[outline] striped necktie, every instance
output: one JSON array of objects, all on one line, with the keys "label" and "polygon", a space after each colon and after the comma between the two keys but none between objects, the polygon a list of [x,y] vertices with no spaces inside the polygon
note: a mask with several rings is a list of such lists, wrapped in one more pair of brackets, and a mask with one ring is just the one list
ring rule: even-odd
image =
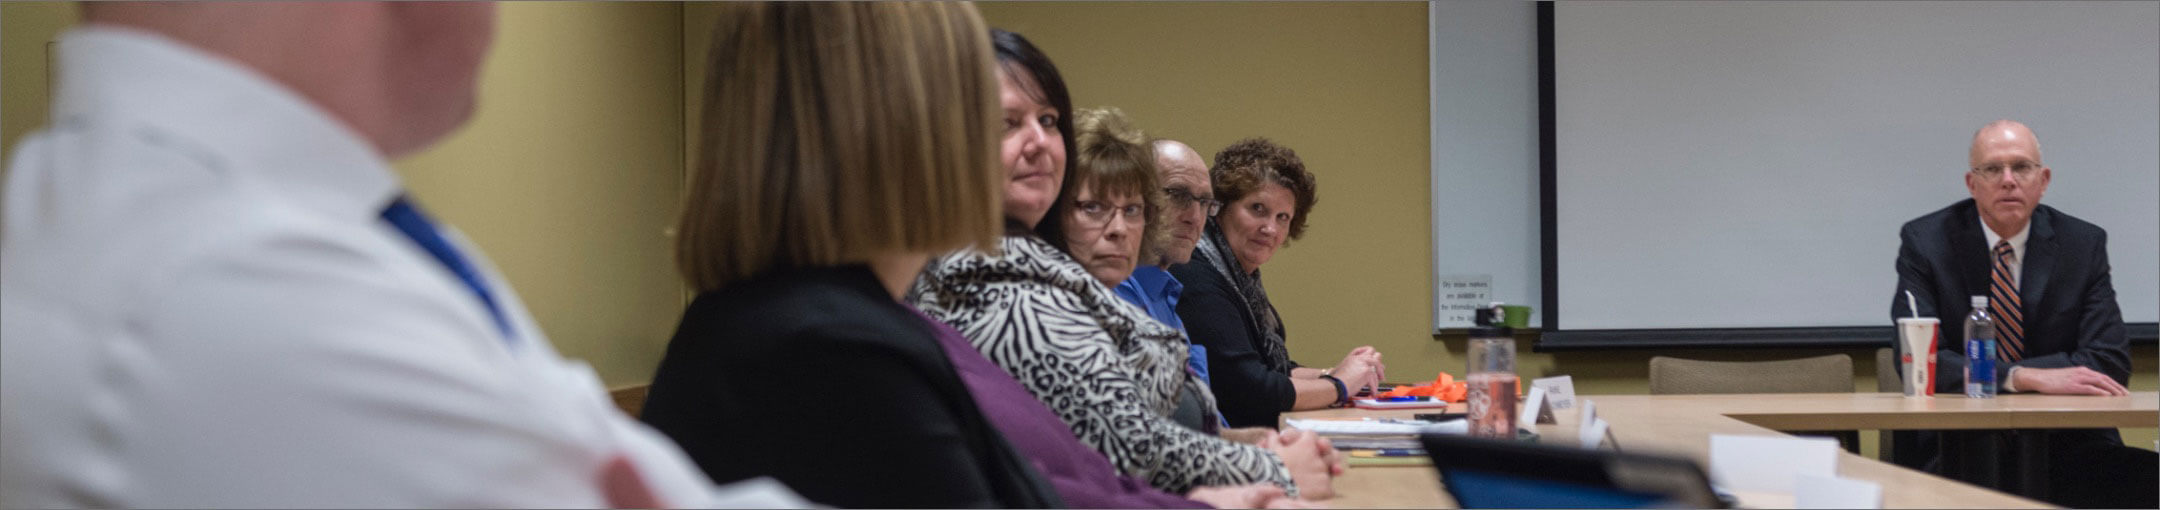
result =
[{"label": "striped necktie", "polygon": [[515,345],[515,338],[509,323],[479,273],[447,239],[443,237],[424,213],[406,197],[401,196],[380,215],[432,256],[459,279],[476,297],[487,310],[503,335],[506,343]]},{"label": "striped necktie", "polygon": [[1993,251],[1993,275],[1989,301],[1990,313],[1995,317],[1994,328],[2003,348],[1997,350],[2004,359],[2014,362],[2021,359],[2024,351],[2023,343],[2022,312],[2017,282],[2010,271],[2015,254],[2011,246],[2006,240],[1997,244]]}]

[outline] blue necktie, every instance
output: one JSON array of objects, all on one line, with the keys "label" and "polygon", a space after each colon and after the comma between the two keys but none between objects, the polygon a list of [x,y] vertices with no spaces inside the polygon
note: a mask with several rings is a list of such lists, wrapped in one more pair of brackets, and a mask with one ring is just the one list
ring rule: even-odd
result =
[{"label": "blue necktie", "polygon": [[487,287],[482,283],[480,275],[468,262],[438,231],[424,213],[405,196],[401,196],[382,212],[382,218],[396,227],[455,274],[476,296],[486,307],[504,336],[506,343],[512,343],[515,338],[507,321]]}]

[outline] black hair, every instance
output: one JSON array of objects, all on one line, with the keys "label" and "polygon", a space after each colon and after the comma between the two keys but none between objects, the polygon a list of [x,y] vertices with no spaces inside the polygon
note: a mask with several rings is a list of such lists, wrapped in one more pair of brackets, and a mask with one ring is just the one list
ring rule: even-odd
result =
[{"label": "black hair", "polygon": [[1066,207],[1075,191],[1076,148],[1073,104],[1065,82],[1051,59],[1023,36],[1003,29],[991,28],[991,37],[999,67],[1010,76],[1024,73],[1033,78],[1036,90],[1023,90],[1031,99],[1050,106],[1058,111],[1057,125],[1065,155],[1062,182],[1057,196],[1047,213],[1032,229],[1033,233],[1055,245],[1063,245],[1063,223],[1056,220]]}]

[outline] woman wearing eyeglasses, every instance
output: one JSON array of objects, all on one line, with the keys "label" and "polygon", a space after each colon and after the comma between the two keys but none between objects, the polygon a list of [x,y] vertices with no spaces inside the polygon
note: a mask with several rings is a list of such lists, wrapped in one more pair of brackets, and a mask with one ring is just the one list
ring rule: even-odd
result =
[{"label": "woman wearing eyeglasses", "polygon": [[1154,152],[1140,132],[1131,128],[1122,111],[1111,109],[1080,109],[1076,119],[1076,175],[1072,175],[1072,199],[1052,206],[1049,215],[1060,223],[1065,251],[1106,287],[1114,287],[1130,276],[1143,256],[1142,247],[1160,246],[1164,196],[1157,191],[1159,181],[1153,168]]},{"label": "woman wearing eyeglasses", "polygon": [[[1168,218],[1177,211],[1166,200],[1174,188],[1162,187],[1158,149],[1116,108],[1080,110],[1076,118],[1077,166],[1073,181],[1073,199],[1055,205],[1049,215],[1059,221],[1064,251],[1083,266],[1091,276],[1154,319],[1177,330],[1182,338],[1184,331],[1172,305],[1151,307],[1140,285],[1127,285],[1144,267],[1161,275],[1155,286],[1174,285],[1167,272],[1152,264],[1163,259],[1163,250],[1172,248]],[[1201,407],[1212,397],[1199,394],[1197,385],[1179,397],[1171,418],[1195,430],[1213,430],[1220,421],[1213,409]],[[1255,442],[1271,427],[1220,431],[1221,435],[1238,441]],[[1188,344],[1188,369],[1205,383],[1204,352]]]}]

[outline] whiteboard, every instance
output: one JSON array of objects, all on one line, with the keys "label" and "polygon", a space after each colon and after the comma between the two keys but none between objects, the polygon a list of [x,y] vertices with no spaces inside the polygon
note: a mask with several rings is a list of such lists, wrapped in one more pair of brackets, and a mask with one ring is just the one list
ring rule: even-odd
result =
[{"label": "whiteboard", "polygon": [[2160,3],[1661,2],[1562,2],[1555,9],[1557,303],[1560,329],[1823,327],[1886,325],[1897,278],[1893,268],[1901,224],[1969,196],[1962,183],[1972,131],[1997,118],[2018,119],[2033,127],[2055,177],[2042,202],[2107,229],[2114,284],[2126,322],[2153,322],[2160,311],[2160,72]]}]

